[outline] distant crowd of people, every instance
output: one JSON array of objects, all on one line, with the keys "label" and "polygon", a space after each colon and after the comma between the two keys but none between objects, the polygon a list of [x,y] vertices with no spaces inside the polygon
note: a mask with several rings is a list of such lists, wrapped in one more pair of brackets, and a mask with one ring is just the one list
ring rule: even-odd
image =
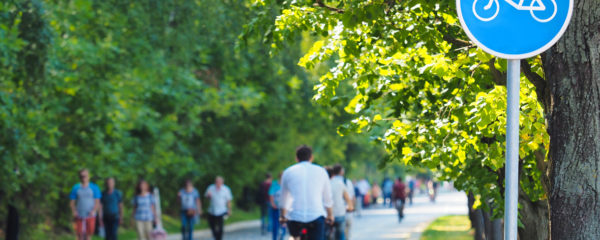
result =
[{"label": "distant crowd of people", "polygon": [[[354,216],[361,216],[361,209],[382,199],[383,206],[397,208],[399,221],[405,217],[403,213],[407,198],[411,205],[413,197],[421,182],[410,179],[407,187],[401,176],[394,180],[386,177],[380,185],[375,183],[371,185],[366,179],[351,181],[345,177],[345,170],[341,164],[325,167],[313,163],[314,158],[310,147],[303,145],[296,149],[296,163],[289,167],[274,179],[269,173],[260,184],[257,198],[261,211],[261,231],[263,235],[271,232],[273,240],[283,240],[288,233],[295,239],[323,240],[327,239],[344,240],[349,239]],[[80,182],[73,187],[70,196],[70,204],[78,240],[90,240],[95,230],[97,218],[104,229],[106,239],[110,240],[117,239],[118,228],[122,224],[124,204],[122,192],[116,188],[114,178],[106,178],[104,191],[90,181],[90,172],[83,168],[79,173]],[[161,226],[156,197],[151,191],[149,183],[142,179],[138,183],[135,190],[135,196],[131,200],[133,224],[140,240],[156,239],[157,233],[154,226]],[[214,239],[219,240],[223,238],[224,219],[232,214],[232,192],[224,183],[224,179],[218,175],[213,183],[205,189],[204,196],[211,202],[206,215]],[[193,240],[193,227],[203,213],[201,196],[191,180],[187,180],[179,191],[178,196],[181,208],[181,232],[183,240]],[[428,180],[427,187],[430,191],[431,200],[435,201],[436,183]]]},{"label": "distant crowd of people", "polygon": [[[106,240],[116,240],[118,229],[123,219],[124,199],[121,191],[115,188],[115,178],[106,178],[104,192],[97,185],[91,182],[89,170],[83,168],[79,173],[80,182],[73,187],[69,196],[70,200],[70,206],[74,220],[77,239],[82,240],[90,240],[95,231],[97,217],[99,221],[99,225],[104,227]],[[160,218],[157,213],[157,205],[156,196],[152,194],[149,183],[141,178],[136,185],[135,196],[131,199],[132,207],[132,220],[139,240],[145,240],[156,239],[156,235],[162,233],[154,231],[154,227],[160,223]],[[210,228],[214,238],[218,240],[222,240],[224,218],[232,214],[231,202],[233,198],[230,189],[225,185],[223,177],[217,176],[214,183],[207,187],[204,195],[210,202],[207,217]],[[193,226],[202,214],[202,203],[200,195],[191,180],[186,180],[183,188],[177,193],[181,208],[182,240],[193,240]]]}]

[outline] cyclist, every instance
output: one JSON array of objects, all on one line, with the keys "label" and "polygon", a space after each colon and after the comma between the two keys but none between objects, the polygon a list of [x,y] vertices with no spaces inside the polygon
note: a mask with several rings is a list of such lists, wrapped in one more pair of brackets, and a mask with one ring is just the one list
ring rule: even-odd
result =
[{"label": "cyclist", "polygon": [[392,197],[393,203],[398,212],[399,222],[400,220],[401,222],[404,217],[403,213],[406,196],[406,186],[403,182],[403,181],[402,177],[398,177],[398,178],[394,185]]},{"label": "cyclist", "polygon": [[[280,223],[287,223],[291,236],[295,239],[299,239],[305,230],[309,240],[325,240],[325,222],[331,224],[334,220],[332,208],[333,202],[330,182],[326,170],[322,167],[313,163],[312,149],[304,144],[296,150],[296,159],[297,163],[286,169],[283,174],[281,179],[282,203],[283,207],[281,210]],[[291,209],[288,214],[287,209]]]}]

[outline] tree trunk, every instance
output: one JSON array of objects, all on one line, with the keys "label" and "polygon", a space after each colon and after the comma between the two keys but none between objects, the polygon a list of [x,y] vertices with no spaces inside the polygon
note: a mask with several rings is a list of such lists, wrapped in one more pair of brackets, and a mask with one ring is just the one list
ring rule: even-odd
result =
[{"label": "tree trunk", "polygon": [[484,221],[482,211],[481,209],[473,209],[473,205],[475,201],[474,195],[470,192],[468,195],[468,202],[469,216],[471,223],[471,227],[475,230],[474,237],[475,240],[485,240],[485,236]]},{"label": "tree trunk", "polygon": [[551,165],[550,185],[551,238],[557,240],[600,239],[600,180],[599,176],[600,166],[600,5],[598,0],[575,0],[572,20],[569,27],[560,41],[543,55],[543,66],[550,90],[551,105],[548,117],[548,131],[551,138],[549,157]]},{"label": "tree trunk", "polygon": [[503,229],[504,231],[503,226],[502,219],[494,219],[493,216],[493,209],[489,211],[482,211],[485,225],[485,239],[488,240],[503,240],[503,233],[504,235]]},{"label": "tree trunk", "polygon": [[503,219],[499,218],[498,219],[494,219],[492,222],[492,233],[493,235],[491,237],[492,240],[503,240],[504,238],[504,230]]},{"label": "tree trunk", "polygon": [[521,188],[519,191],[519,218],[525,227],[518,229],[519,239],[528,240],[546,240],[550,239],[550,224],[548,204],[548,200],[541,200],[536,202],[532,202],[525,192]]}]

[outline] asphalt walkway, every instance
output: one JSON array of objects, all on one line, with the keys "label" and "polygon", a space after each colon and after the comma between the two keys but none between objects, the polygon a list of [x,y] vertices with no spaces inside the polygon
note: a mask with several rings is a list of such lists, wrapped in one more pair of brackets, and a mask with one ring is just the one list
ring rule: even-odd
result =
[{"label": "asphalt walkway", "polygon": [[[448,193],[440,193],[435,203],[431,203],[426,196],[421,196],[415,197],[413,206],[408,206],[405,210],[405,219],[401,222],[398,221],[395,209],[378,206],[363,210],[361,217],[355,217],[353,226],[351,230],[351,240],[387,240],[391,239],[408,240],[418,240],[421,234],[430,222],[441,216],[448,215],[464,215],[468,213],[466,195],[461,192],[450,192]],[[225,228],[224,240],[271,240],[271,235],[261,236],[259,228],[260,222],[257,220],[228,224]],[[208,240],[212,239],[208,230],[196,231],[194,237],[199,240]],[[171,234],[168,239],[175,240],[182,238],[180,234]]]}]

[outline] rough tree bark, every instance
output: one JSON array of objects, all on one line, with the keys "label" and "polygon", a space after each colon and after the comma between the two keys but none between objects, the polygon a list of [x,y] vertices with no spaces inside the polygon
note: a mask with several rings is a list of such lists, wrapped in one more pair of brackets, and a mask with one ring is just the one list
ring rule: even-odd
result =
[{"label": "rough tree bark", "polygon": [[473,209],[473,205],[475,201],[474,195],[470,192],[468,195],[468,202],[469,216],[472,228],[475,230],[474,236],[474,240],[485,240],[485,232],[484,221],[482,211],[481,209]]},{"label": "rough tree bark", "polygon": [[548,206],[548,200],[542,200],[533,202],[525,192],[521,189],[519,189],[519,218],[525,227],[518,229],[519,239],[534,240],[546,240],[550,239],[550,226]]},{"label": "rough tree bark", "polygon": [[551,103],[548,118],[548,131],[551,138],[549,158],[551,164],[550,177],[550,198],[551,238],[555,240],[600,239],[600,180],[599,176],[600,166],[600,3],[596,0],[575,0],[573,17],[569,27],[560,41],[542,56],[544,70],[550,92]]}]

